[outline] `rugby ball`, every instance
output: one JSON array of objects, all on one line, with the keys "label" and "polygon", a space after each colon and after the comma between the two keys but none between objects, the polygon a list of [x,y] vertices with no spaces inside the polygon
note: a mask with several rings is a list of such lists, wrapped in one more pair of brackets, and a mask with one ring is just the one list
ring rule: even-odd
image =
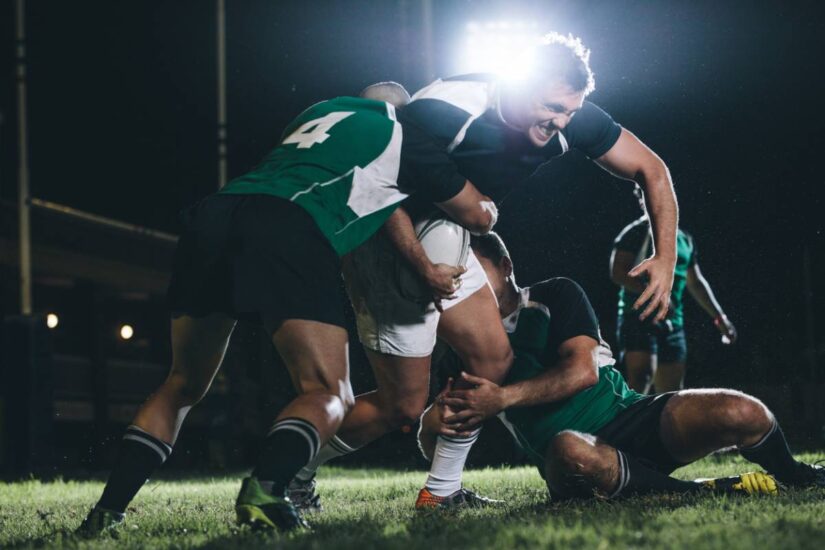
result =
[{"label": "rugby ball", "polygon": [[[441,263],[453,266],[466,266],[467,259],[470,251],[470,234],[465,228],[447,218],[429,218],[418,222],[415,226],[417,236],[429,260],[435,264]],[[423,280],[413,269],[406,260],[399,255],[397,263],[397,281],[400,294],[406,299],[420,303],[427,303],[432,301],[432,292]]]}]

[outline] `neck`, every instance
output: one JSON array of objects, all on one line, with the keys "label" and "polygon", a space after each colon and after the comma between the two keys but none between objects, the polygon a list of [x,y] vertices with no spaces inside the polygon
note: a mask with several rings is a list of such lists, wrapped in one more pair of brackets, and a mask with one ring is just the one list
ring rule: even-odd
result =
[{"label": "neck", "polygon": [[516,310],[520,301],[520,289],[513,279],[505,287],[503,292],[499,299],[499,308],[501,317],[504,318],[508,316]]}]

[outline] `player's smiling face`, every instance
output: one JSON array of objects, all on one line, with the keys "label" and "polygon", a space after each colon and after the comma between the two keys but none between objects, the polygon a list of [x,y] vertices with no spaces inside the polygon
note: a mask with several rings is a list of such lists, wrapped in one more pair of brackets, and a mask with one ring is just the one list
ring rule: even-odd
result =
[{"label": "player's smiling face", "polygon": [[502,99],[502,115],[509,124],[525,133],[533,145],[537,147],[543,147],[561,130],[565,128],[575,114],[582,106],[585,96],[584,91],[576,91],[566,83],[554,82],[519,93],[513,93],[510,97]]}]

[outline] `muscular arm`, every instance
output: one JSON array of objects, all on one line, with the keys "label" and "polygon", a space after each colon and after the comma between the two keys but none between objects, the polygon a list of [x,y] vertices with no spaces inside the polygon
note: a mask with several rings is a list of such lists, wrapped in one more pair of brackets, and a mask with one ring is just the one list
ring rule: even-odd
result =
[{"label": "muscular arm", "polygon": [[631,276],[637,276],[647,272],[649,283],[633,308],[638,308],[648,303],[640,317],[644,319],[656,310],[655,321],[662,321],[667,314],[676,258],[676,230],[678,222],[678,210],[669,170],[661,158],[646,146],[628,130],[622,129],[621,135],[615,145],[606,153],[595,160],[599,165],[617,177],[634,181],[643,189],[653,235],[654,255],[649,259],[644,261],[631,272]]},{"label": "muscular arm", "polygon": [[[444,264],[433,264],[429,259],[416,234],[411,218],[403,207],[398,207],[384,224],[383,230],[400,254],[425,281],[435,294],[436,306],[440,307],[438,300],[442,298],[450,298],[455,290],[455,280],[467,270],[461,266],[448,266]],[[468,180],[460,192],[449,200],[435,204],[455,221],[473,233],[482,234],[489,232],[497,220],[497,210],[490,199],[478,191]]]},{"label": "muscular arm", "polygon": [[598,383],[598,342],[590,336],[579,335],[566,340],[559,346],[559,362],[535,377],[506,386],[499,386],[488,380],[462,373],[462,378],[467,382],[475,385],[473,389],[448,391],[440,400],[439,404],[460,412],[444,418],[444,424],[441,431],[447,435],[461,435],[473,429],[485,419],[495,415],[508,408],[550,403],[566,399]]},{"label": "muscular arm", "polygon": [[555,402],[566,399],[598,383],[598,342],[588,336],[577,336],[563,342],[559,349],[560,358],[556,365],[533,378],[510,385],[501,387],[503,408],[526,406]]},{"label": "muscular arm", "polygon": [[614,248],[611,255],[610,264],[610,272],[611,280],[616,284],[635,294],[640,294],[645,290],[645,286],[638,278],[630,277],[629,272],[633,269],[636,258],[634,254],[627,251]]}]

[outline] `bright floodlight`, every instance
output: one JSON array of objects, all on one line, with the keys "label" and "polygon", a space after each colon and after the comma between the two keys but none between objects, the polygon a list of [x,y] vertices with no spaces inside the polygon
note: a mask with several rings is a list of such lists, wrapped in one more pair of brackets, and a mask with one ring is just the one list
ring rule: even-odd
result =
[{"label": "bright floodlight", "polygon": [[57,327],[59,323],[59,317],[54,313],[48,313],[46,317],[46,323],[48,327],[48,328],[53,329]]},{"label": "bright floodlight", "polygon": [[529,74],[532,63],[529,53],[530,49],[539,43],[541,36],[536,22],[511,21],[499,21],[482,23],[474,22],[468,23],[459,70],[463,73],[488,72],[496,73],[509,80],[521,80]]},{"label": "bright floodlight", "polygon": [[120,327],[119,336],[124,340],[128,340],[132,338],[134,334],[134,330],[132,326],[128,324],[125,324]]}]

